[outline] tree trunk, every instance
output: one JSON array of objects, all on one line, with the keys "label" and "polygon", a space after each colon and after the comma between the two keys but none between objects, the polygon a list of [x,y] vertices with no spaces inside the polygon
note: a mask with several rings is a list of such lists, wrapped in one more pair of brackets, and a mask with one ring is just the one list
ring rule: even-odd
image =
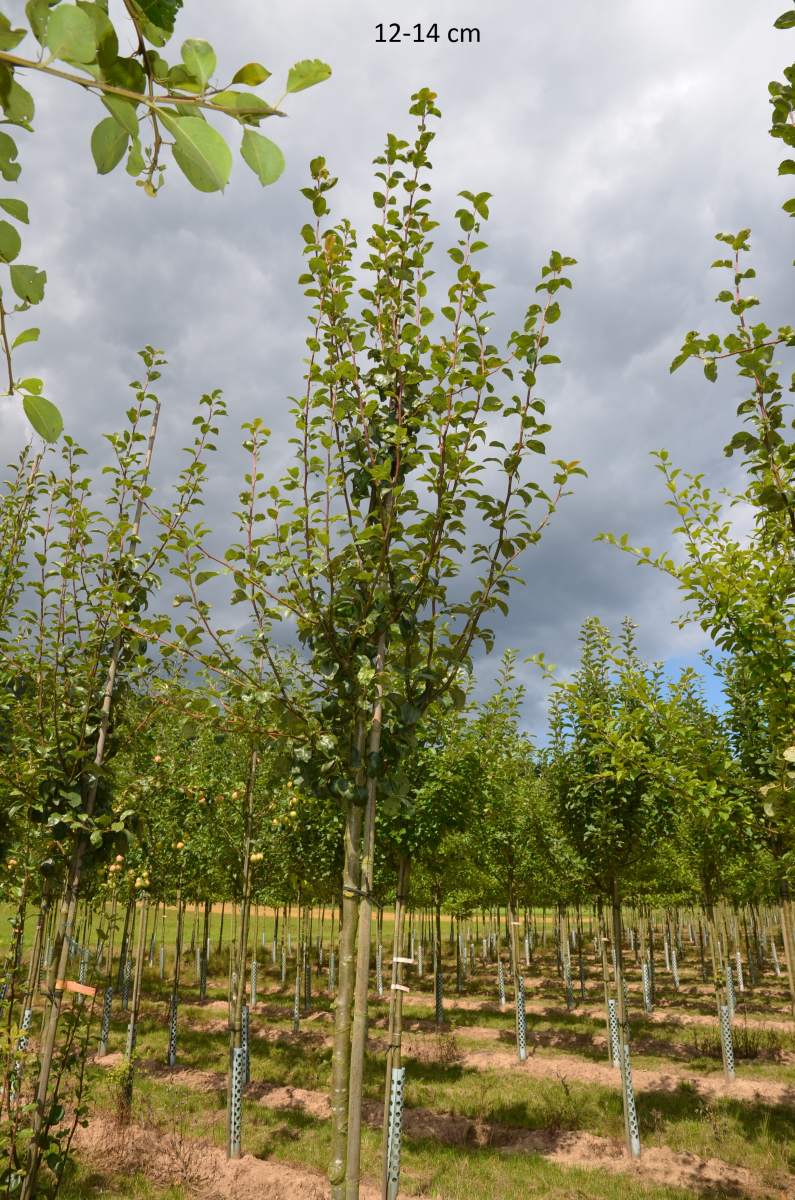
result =
[{"label": "tree trunk", "polygon": [[[246,987],[246,971],[252,878],[251,865],[253,822],[253,802],[258,760],[257,750],[253,750],[250,757],[244,800],[243,890],[242,895],[238,943],[233,968],[233,986],[229,1025],[229,1060],[227,1074],[227,1106],[230,1132],[231,1128],[232,1088],[232,1064],[234,1051],[242,1046],[243,1007]],[[228,1142],[228,1158],[240,1158],[240,1147],[233,1147],[230,1138]]]},{"label": "tree trunk", "polygon": [[138,931],[132,1001],[125,1054],[126,1070],[122,1086],[122,1101],[119,1112],[123,1123],[128,1123],[131,1115],[134,1079],[134,1054],[137,1035],[137,1030],[146,942],[148,910],[148,897],[144,893],[142,900]]},{"label": "tree trunk", "polygon": [[346,1160],[348,1132],[348,1090],[350,1055],[351,1021],[354,987],[354,956],[356,937],[356,922],[361,871],[361,852],[362,808],[357,804],[348,802],[346,813],[341,927],[339,934],[339,956],[331,1080],[332,1143],[329,1170],[332,1200],[345,1200]]},{"label": "tree trunk", "polygon": [[389,1001],[388,1038],[385,1079],[383,1135],[382,1198],[387,1200],[389,1151],[388,1134],[392,1071],[401,1067],[403,979],[403,965],[399,960],[403,957],[404,925],[405,909],[408,899],[410,860],[405,854],[400,857],[393,930],[391,985]]}]

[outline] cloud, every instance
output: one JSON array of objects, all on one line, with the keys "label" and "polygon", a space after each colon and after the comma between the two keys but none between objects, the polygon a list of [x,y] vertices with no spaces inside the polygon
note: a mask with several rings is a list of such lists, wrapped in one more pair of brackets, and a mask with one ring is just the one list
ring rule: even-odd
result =
[{"label": "cloud", "polygon": [[[780,258],[786,230],[776,147],[768,137],[767,80],[779,76],[787,45],[771,26],[781,4],[735,0],[617,0],[605,7],[579,0],[556,6],[501,0],[488,5],[442,0],[389,10],[356,0],[329,5],[300,0],[260,4],[192,0],[180,17],[176,38],[204,35],[218,50],[221,77],[253,57],[274,71],[274,99],[291,61],[318,56],[333,64],[332,81],[289,99],[289,119],[267,130],[285,149],[288,165],[280,184],[263,191],[237,155],[231,184],[223,197],[194,193],[172,167],[163,193],[151,202],[122,171],[98,178],[89,153],[90,130],[103,114],[96,100],[56,81],[36,78],[37,132],[25,140],[20,193],[30,200],[32,225],[25,233],[25,259],[48,269],[41,343],[24,349],[24,373],[41,373],[72,434],[87,445],[93,462],[103,453],[100,435],[126,408],[139,345],[163,346],[171,363],[161,385],[166,408],[158,478],[163,486],[178,448],[188,441],[192,402],[210,388],[223,387],[231,411],[211,475],[209,511],[224,537],[243,468],[238,429],[243,421],[260,414],[274,431],[272,469],[288,454],[289,398],[300,387],[306,307],[297,280],[306,203],[299,195],[310,156],[323,152],[340,180],[334,209],[363,227],[371,215],[372,161],[387,130],[407,131],[407,97],[422,85],[436,88],[444,114],[433,152],[435,194],[444,217],[439,242],[454,236],[449,217],[464,186],[495,193],[483,267],[498,286],[494,334],[504,335],[525,306],[539,266],[553,246],[579,259],[556,339],[564,364],[543,383],[553,421],[552,453],[583,460],[589,472],[526,561],[527,587],[517,590],[511,616],[498,626],[498,646],[545,653],[567,671],[576,663],[578,625],[593,612],[615,627],[626,612],[639,622],[641,647],[648,657],[690,661],[702,643],[697,631],[678,632],[672,624],[682,605],[673,587],[592,538],[599,530],[627,531],[640,543],[668,548],[671,523],[648,451],[663,445],[688,469],[706,471],[719,485],[735,480],[738,464],[721,456],[741,393],[731,376],[711,387],[693,366],[670,378],[667,366],[688,328],[710,328],[723,319],[712,300],[718,284],[708,271],[716,229],[752,225],[760,291],[773,324],[783,321],[789,281]],[[375,44],[375,22],[403,14],[407,23],[480,26],[480,45]],[[546,687],[528,668],[527,723],[541,729]],[[0,438],[9,458],[25,433],[19,416],[0,406]],[[480,663],[485,688],[494,663]]]}]

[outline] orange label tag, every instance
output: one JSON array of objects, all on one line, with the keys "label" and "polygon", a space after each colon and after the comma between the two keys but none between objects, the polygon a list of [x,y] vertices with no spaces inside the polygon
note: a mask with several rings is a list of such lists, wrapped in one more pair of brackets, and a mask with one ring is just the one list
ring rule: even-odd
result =
[{"label": "orange label tag", "polygon": [[75,993],[91,997],[96,996],[96,988],[81,984],[79,982],[68,980],[56,980],[55,988],[58,990]]}]

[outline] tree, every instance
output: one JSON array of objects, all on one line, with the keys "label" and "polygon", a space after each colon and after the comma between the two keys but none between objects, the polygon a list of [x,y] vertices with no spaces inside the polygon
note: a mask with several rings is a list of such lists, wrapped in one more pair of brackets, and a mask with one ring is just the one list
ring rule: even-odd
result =
[{"label": "tree", "polygon": [[551,706],[551,758],[549,776],[559,820],[587,871],[595,894],[608,899],[611,906],[621,1073],[627,1143],[632,1154],[640,1154],[640,1143],[634,1130],[634,1101],[629,1086],[629,1041],[622,966],[622,891],[634,870],[669,831],[680,785],[672,752],[676,708],[675,697],[666,699],[661,666],[646,667],[637,654],[632,623],[625,620],[619,644],[614,645],[607,629],[594,617],[583,625],[581,663],[571,682],[555,685]]},{"label": "tree", "polygon": [[[324,225],[333,180],[323,159],[314,159],[306,192],[316,220],[302,229],[308,266],[301,280],[313,305],[305,391],[295,405],[297,459],[278,484],[264,485],[260,462],[268,432],[260,420],[247,426],[252,465],[246,480],[245,504],[266,526],[230,548],[220,566],[231,571],[238,601],[254,596],[264,627],[255,652],[261,661],[271,654],[266,633],[288,618],[304,651],[296,671],[306,694],[298,755],[305,788],[333,794],[344,809],[346,858],[343,876],[343,915],[332,1088],[333,1134],[332,1188],[336,1200],[358,1196],[362,1081],[365,1043],[376,801],[406,791],[403,764],[422,716],[442,697],[460,695],[458,676],[478,640],[490,647],[493,635],[483,623],[495,610],[505,612],[522,552],[537,542],[580,464],[556,461],[549,493],[531,477],[531,463],[545,452],[545,402],[536,395],[537,373],[559,359],[548,352],[549,328],[560,317],[559,290],[572,286],[565,272],[574,262],[555,251],[543,268],[535,300],[503,352],[488,340],[488,284],[475,264],[488,211],[489,193],[464,192],[457,216],[462,236],[449,251],[455,270],[437,334],[431,334],[436,315],[427,303],[433,221],[429,210],[430,122],[439,115],[433,92],[424,89],[412,98],[418,129],[413,144],[391,135],[377,166],[376,216],[359,278],[354,267],[357,240],[349,221]],[[294,710],[287,677],[271,656],[271,692]],[[468,518],[478,522],[479,537],[471,548],[464,541]],[[219,560],[208,553],[200,571],[205,579]]]}]

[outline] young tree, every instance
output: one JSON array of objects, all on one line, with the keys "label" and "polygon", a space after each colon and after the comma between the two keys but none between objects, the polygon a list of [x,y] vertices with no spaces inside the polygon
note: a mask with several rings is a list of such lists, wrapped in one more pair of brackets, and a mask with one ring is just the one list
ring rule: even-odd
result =
[{"label": "young tree", "polygon": [[571,682],[555,685],[551,707],[551,757],[549,777],[559,820],[589,875],[593,892],[611,905],[620,1059],[627,1145],[634,1155],[641,1153],[629,1077],[630,1063],[622,958],[622,891],[644,859],[671,828],[679,786],[672,750],[676,707],[673,699],[666,698],[661,667],[646,667],[637,654],[632,623],[625,620],[619,644],[614,645],[607,629],[594,617],[583,625],[581,663]]},{"label": "young tree", "polygon": [[[297,460],[278,485],[265,486],[259,464],[267,434],[261,420],[248,425],[252,467],[246,481],[246,505],[271,528],[259,528],[225,554],[241,600],[253,593],[265,625],[277,627],[287,616],[305,652],[297,669],[306,693],[300,757],[306,787],[334,795],[344,807],[346,847],[339,977],[332,1075],[333,1141],[331,1179],[334,1200],[358,1197],[361,1118],[377,797],[399,794],[406,786],[403,762],[418,724],[432,704],[459,691],[457,680],[476,643],[492,644],[484,621],[494,610],[505,612],[522,551],[537,542],[579,464],[557,461],[549,493],[532,478],[532,462],[545,452],[545,403],[536,394],[537,374],[558,358],[548,352],[549,328],[560,317],[559,290],[571,286],[565,271],[574,261],[553,252],[537,287],[543,302],[533,302],[502,352],[488,338],[488,284],[476,265],[490,195],[465,192],[456,216],[463,235],[449,251],[455,270],[438,328],[428,301],[433,229],[427,175],[436,97],[426,89],[412,98],[419,129],[413,144],[392,135],[377,165],[376,217],[359,277],[355,265],[357,238],[349,222],[326,225],[332,179],[323,159],[313,161],[307,194],[316,220],[302,229],[308,266],[301,280],[313,304],[305,391],[295,406]],[[292,708],[288,679],[272,660],[273,692]],[[478,530],[470,546],[467,526]],[[270,654],[264,639],[256,653]]]}]

